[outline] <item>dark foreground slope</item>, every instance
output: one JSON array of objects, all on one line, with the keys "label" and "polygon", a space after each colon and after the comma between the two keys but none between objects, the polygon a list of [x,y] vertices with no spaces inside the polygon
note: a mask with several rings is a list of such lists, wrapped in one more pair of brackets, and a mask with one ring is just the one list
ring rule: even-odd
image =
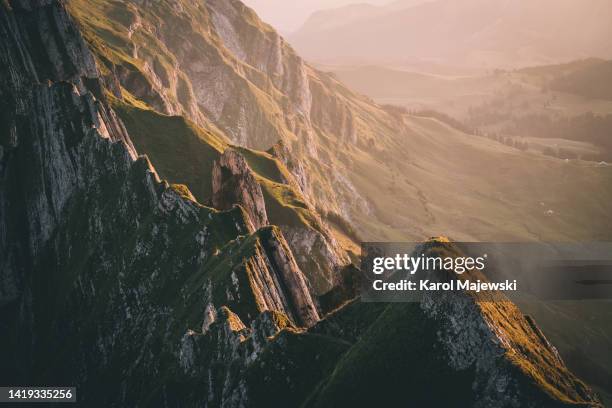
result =
[{"label": "dark foreground slope", "polygon": [[[381,306],[352,302],[321,321],[307,283],[280,229],[271,225],[253,229],[264,216],[257,199],[257,189],[245,172],[220,171],[221,197],[242,197],[242,205],[223,212],[200,204],[186,188],[161,182],[147,158],[137,155],[126,129],[108,104],[103,91],[111,78],[101,79],[95,62],[60,0],[15,0],[0,4],[0,99],[3,103],[0,142],[0,381],[4,384],[76,384],[81,406],[150,406],[269,407],[366,405],[373,400],[386,405],[507,406],[600,406],[590,390],[571,374],[534,325],[510,304],[485,305],[465,293],[452,298],[433,298],[421,304]],[[247,169],[230,149],[217,162],[221,169]],[[456,393],[440,394],[438,388],[449,384]],[[239,184],[246,187],[237,191],[226,190]],[[402,383],[403,393],[390,388]],[[367,393],[366,385],[375,385],[377,389]]]},{"label": "dark foreground slope", "polygon": [[[239,315],[248,324],[265,310],[276,310],[291,324],[311,327],[319,318],[304,277],[279,229],[267,226],[255,232],[247,212],[240,206],[221,212],[190,200],[188,191],[162,183],[146,157],[138,157],[124,127],[106,103],[88,91],[102,88],[93,58],[60,1],[14,2],[0,8],[2,73],[0,90],[3,103],[0,217],[0,244],[2,327],[3,383],[76,383],[82,386],[83,399],[102,403],[108,398],[130,401],[144,400],[144,393],[158,394],[165,378],[180,370],[183,359],[181,338],[192,328],[202,332],[203,316],[218,305],[240,303],[236,308]],[[123,395],[105,396],[104,383]]]}]

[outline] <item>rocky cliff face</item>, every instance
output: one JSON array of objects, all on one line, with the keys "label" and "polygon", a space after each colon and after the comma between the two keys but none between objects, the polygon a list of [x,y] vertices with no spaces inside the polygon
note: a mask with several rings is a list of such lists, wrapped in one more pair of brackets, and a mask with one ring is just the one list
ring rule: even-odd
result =
[{"label": "rocky cliff face", "polygon": [[320,296],[329,291],[340,283],[339,271],[351,261],[314,208],[302,194],[297,183],[291,173],[284,169],[280,163],[262,153],[257,154],[259,160],[266,160],[268,166],[277,166],[278,172],[276,177],[265,176],[254,172],[249,165],[249,157],[253,166],[262,165],[257,163],[254,154],[242,149],[247,158],[230,147],[213,165],[212,202],[215,207],[225,209],[237,204],[252,209],[249,215],[256,228],[267,225],[269,219],[282,230],[284,235],[290,244],[298,263],[307,276],[313,295]]},{"label": "rocky cliff face", "polygon": [[286,315],[293,324],[305,327],[311,326],[319,320],[319,315],[309,291],[307,281],[296,263],[291,251],[280,230],[275,227],[266,227],[249,237],[237,239],[226,246],[219,255],[206,266],[209,270],[208,279],[203,281],[208,303],[215,305],[226,305],[239,315],[242,320],[249,324],[259,313],[269,310],[279,311]]},{"label": "rocky cliff face", "polygon": [[313,296],[321,296],[339,283],[339,270],[345,267],[350,261],[348,256],[316,209],[303,194],[298,183],[283,163],[268,153],[230,145],[219,136],[203,129],[181,117],[169,117],[113,98],[113,105],[125,123],[137,148],[148,152],[160,175],[174,183],[188,185],[197,200],[213,205],[217,208],[230,208],[237,203],[250,212],[250,217],[259,220],[258,225],[271,224],[280,227],[290,246],[298,264],[308,280]]},{"label": "rocky cliff face", "polygon": [[212,174],[212,188],[213,192],[212,199],[213,206],[220,209],[230,209],[234,204],[239,204],[250,210],[249,215],[250,221],[256,229],[268,225],[268,220],[262,191],[254,176],[244,158],[233,150],[227,149],[219,160],[214,163]]},{"label": "rocky cliff face", "polygon": [[[50,163],[43,159],[45,155],[59,154],[60,147],[55,140],[29,141],[24,133],[30,133],[43,130],[49,123],[49,118],[55,113],[51,100],[63,98],[81,112],[93,112],[78,125],[86,128],[98,126],[103,138],[125,141],[127,155],[136,155],[122,127],[113,114],[103,108],[99,109],[93,97],[78,98],[79,92],[85,89],[84,83],[98,76],[94,60],[82,38],[59,3],[48,1],[16,1],[2,7],[0,58],[2,65],[2,118],[0,146],[0,173],[4,181],[1,185],[6,192],[0,199],[3,218],[0,224],[2,281],[7,282],[0,304],[16,298],[16,283],[20,279],[24,268],[23,259],[31,248],[36,255],[40,249],[40,243],[51,235],[68,196],[65,190],[78,184],[76,177],[70,178],[65,175],[67,162]],[[48,174],[58,177],[59,183],[47,187],[41,180],[41,175],[26,168],[20,171],[15,163],[29,156],[24,145],[31,149],[31,160]],[[72,86],[54,87],[41,85],[44,80],[72,80]],[[25,208],[9,200],[9,190],[24,198]],[[54,199],[48,199],[40,192],[45,189],[53,189]],[[25,181],[28,172],[32,178],[27,185],[21,185],[16,178]],[[27,228],[21,229],[20,221],[30,224]]]},{"label": "rocky cliff face", "polygon": [[[251,202],[235,191],[232,197],[256,208],[235,206],[225,212],[199,204],[186,187],[162,182],[147,157],[138,155],[128,133],[101,91],[113,89],[109,72],[100,73],[60,0],[14,0],[0,4],[0,100],[3,104],[0,140],[0,328],[1,383],[10,384],[73,384],[78,387],[79,401],[85,406],[208,406],[212,407],[331,406],[412,403],[429,406],[446,401],[446,406],[488,406],[493,401],[508,406],[526,406],[536,400],[539,406],[599,406],[589,389],[568,372],[538,331],[511,306],[503,310],[506,321],[474,302],[466,304],[437,299],[422,305],[373,305],[354,302],[322,320],[303,274],[280,228],[270,226],[254,230],[250,214],[262,215],[260,197],[277,188],[290,195],[284,183],[269,184],[255,174],[261,193],[246,185]],[[246,149],[243,156],[250,167],[271,162]],[[269,221],[280,211],[269,197],[265,210]],[[545,367],[556,382],[541,382],[541,373],[532,367]],[[529,336],[526,343],[509,330],[516,325]],[[264,166],[259,170],[273,180],[276,167]],[[523,352],[524,346],[543,347],[540,355]],[[470,320],[463,331],[457,326],[456,315]],[[438,384],[449,384],[455,392],[439,393]],[[484,358],[475,354],[471,346],[488,350]],[[244,181],[247,168],[230,175]],[[401,385],[404,395],[389,387]],[[291,210],[309,220],[307,213]],[[522,353],[515,361],[512,351]]]},{"label": "rocky cliff face", "polygon": [[[311,68],[293,50],[278,33],[261,21],[253,11],[237,0],[197,2],[185,0],[170,3],[153,2],[142,8],[139,1],[90,3],[78,0],[69,3],[71,11],[82,25],[86,36],[106,71],[116,73],[124,90],[164,113],[185,115],[203,128],[214,128],[237,145],[264,150],[282,140],[291,152],[295,165],[307,169],[301,174],[303,191],[316,206],[333,210],[349,218],[368,210],[368,203],[354,186],[347,168],[338,161],[337,151],[356,146],[381,133],[388,134],[393,129],[398,134],[403,125],[391,115],[357,97],[330,77]],[[100,46],[104,35],[112,35],[114,42]]]},{"label": "rocky cliff face", "polygon": [[[246,211],[239,206],[224,212],[201,206],[184,191],[162,182],[146,157],[138,156],[122,123],[104,101],[97,99],[88,89],[103,89],[94,61],[61,2],[14,2],[0,7],[1,62],[0,95],[4,104],[0,190],[0,245],[2,326],[10,329],[2,340],[3,382],[48,383],[67,381],[82,387],[85,402],[97,403],[141,400],[146,390],[135,384],[162,372],[172,372],[180,367],[181,336],[191,327],[198,329],[210,323],[212,311],[222,304],[236,303],[244,321],[250,323],[261,312],[272,309],[296,326],[312,326],[319,318],[304,277],[280,231],[272,228],[255,234]],[[105,383],[124,393],[108,399],[97,386]],[[111,379],[113,372],[131,372],[120,379]],[[241,272],[248,273],[248,282],[243,282]],[[231,293],[238,286],[241,293]]]}]

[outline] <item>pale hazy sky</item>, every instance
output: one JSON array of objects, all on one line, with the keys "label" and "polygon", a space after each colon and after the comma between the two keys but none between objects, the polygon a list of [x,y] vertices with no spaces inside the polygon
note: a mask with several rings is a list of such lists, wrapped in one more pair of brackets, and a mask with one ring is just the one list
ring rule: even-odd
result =
[{"label": "pale hazy sky", "polygon": [[243,2],[255,10],[262,19],[276,28],[285,34],[294,31],[299,28],[311,13],[318,10],[329,8],[333,8],[349,4],[358,3],[366,3],[378,5],[391,3],[391,0],[243,0]]}]

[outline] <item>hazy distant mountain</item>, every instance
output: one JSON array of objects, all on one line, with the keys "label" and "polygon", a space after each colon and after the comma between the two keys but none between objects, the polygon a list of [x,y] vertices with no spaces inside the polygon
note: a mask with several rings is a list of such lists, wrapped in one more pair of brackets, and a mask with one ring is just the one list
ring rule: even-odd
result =
[{"label": "hazy distant mountain", "polygon": [[[553,77],[550,82],[551,89],[583,96],[583,97],[597,99],[612,100],[612,61],[607,60],[589,59],[578,63],[562,65],[557,68],[561,71],[557,73],[553,72]],[[563,70],[567,65],[569,69]]]},{"label": "hazy distant mountain", "polygon": [[390,2],[387,0],[294,0],[290,1],[284,0],[246,0],[244,3],[255,10],[262,19],[273,26],[281,32],[293,32],[299,28],[311,14],[319,10],[336,8],[352,4],[367,2],[374,5],[382,5]]},{"label": "hazy distant mountain", "polygon": [[346,5],[341,7],[325,9],[314,12],[307,20],[298,32],[305,32],[309,33],[330,30],[338,28],[354,23],[358,24],[362,21],[378,17],[383,17],[394,11],[403,10],[426,2],[429,0],[399,0],[384,6],[375,5],[368,3],[361,3]]},{"label": "hazy distant mountain", "polygon": [[[350,58],[377,60],[399,60],[417,58],[482,66],[512,66],[555,62],[592,56],[607,57],[612,56],[612,29],[609,23],[612,19],[612,2],[605,0],[543,0],[535,2],[524,0],[438,0],[415,5],[413,1],[395,3],[391,6],[370,8],[371,14],[367,15],[365,6],[359,7],[360,17],[356,18],[355,7],[316,13],[301,29],[290,37],[290,41],[303,56],[312,60],[336,60]],[[330,20],[334,20],[334,25],[325,24]]]},{"label": "hazy distant mountain", "polygon": [[351,23],[383,14],[386,12],[386,8],[367,4],[354,4],[346,6],[332,9],[321,10],[312,14],[301,28],[300,31],[312,32],[328,30],[338,28]]}]

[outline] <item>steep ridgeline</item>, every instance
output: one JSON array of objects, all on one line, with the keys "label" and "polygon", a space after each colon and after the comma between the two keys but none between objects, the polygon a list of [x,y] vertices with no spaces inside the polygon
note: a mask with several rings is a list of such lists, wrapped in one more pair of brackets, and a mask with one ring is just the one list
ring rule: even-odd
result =
[{"label": "steep ridgeline", "polygon": [[[279,229],[270,225],[255,232],[247,213],[240,206],[221,212],[192,201],[188,190],[161,181],[145,156],[138,157],[126,131],[110,107],[87,90],[102,88],[94,60],[60,1],[23,1],[0,5],[0,98],[3,104],[0,154],[0,282],[2,383],[49,384],[69,383],[81,385],[84,401],[128,400],[145,399],[143,383],[153,387],[183,365],[181,336],[191,328],[202,332],[205,322],[211,323],[211,311],[222,305],[234,307],[237,318],[250,325],[266,309],[283,316],[287,324],[308,328],[320,319],[306,281]],[[116,393],[113,397],[98,386],[107,383]],[[223,388],[221,376],[218,381],[211,379],[209,386]]]},{"label": "steep ridgeline", "polygon": [[[209,164],[216,179],[208,181],[213,200],[225,206],[232,201],[255,206],[221,211],[201,205],[185,186],[161,182],[146,156],[138,156],[129,135],[101,91],[113,84],[111,76],[103,81],[82,38],[59,0],[13,0],[0,4],[0,98],[2,115],[0,141],[0,382],[4,384],[76,385],[82,406],[330,407],[387,405],[505,407],[601,407],[590,390],[570,373],[535,324],[510,303],[486,303],[468,294],[429,299],[422,303],[383,305],[351,302],[322,320],[308,289],[308,284],[279,228],[270,225],[253,232],[253,226],[265,224],[262,195],[269,223],[274,213],[265,201],[266,184],[257,178],[272,171],[253,151],[227,149]],[[205,151],[216,144],[194,145]]]},{"label": "steep ridgeline", "polygon": [[294,253],[298,264],[306,276],[313,294],[318,297],[328,292],[339,283],[340,275],[339,271],[350,262],[347,252],[314,207],[302,192],[298,183],[282,162],[267,153],[231,145],[221,137],[196,125],[183,117],[163,115],[153,110],[111,97],[114,107],[126,125],[133,141],[139,151],[146,151],[162,177],[174,183],[187,185],[199,202],[208,203],[219,209],[229,209],[235,204],[241,205],[249,212],[250,220],[256,228],[270,223],[281,228]]}]

